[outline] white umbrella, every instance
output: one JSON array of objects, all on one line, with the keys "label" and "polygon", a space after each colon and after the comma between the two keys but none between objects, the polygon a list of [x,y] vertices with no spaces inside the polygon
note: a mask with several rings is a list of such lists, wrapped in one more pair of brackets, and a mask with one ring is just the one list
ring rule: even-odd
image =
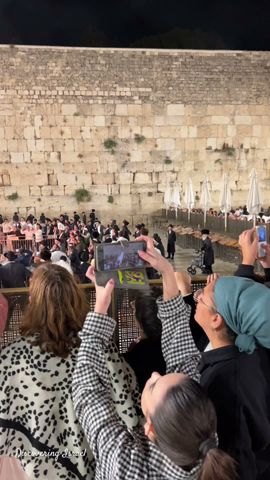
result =
[{"label": "white umbrella", "polygon": [[193,208],[195,203],[194,198],[194,196],[192,182],[191,178],[189,178],[186,188],[185,195],[185,202],[188,209],[188,222],[190,222],[190,212],[192,208]]},{"label": "white umbrella", "polygon": [[166,211],[166,215],[167,217],[167,213],[171,204],[172,196],[171,187],[169,183],[166,187],[166,189],[164,195],[164,203]]},{"label": "white umbrella", "polygon": [[227,173],[224,173],[223,178],[223,182],[220,194],[220,201],[219,203],[221,211],[224,211],[225,215],[225,232],[227,229],[227,212],[230,211],[231,207],[231,190],[229,186],[229,177]]},{"label": "white umbrella", "polygon": [[210,193],[209,184],[210,183],[207,178],[205,178],[202,184],[201,199],[201,204],[202,208],[204,211],[204,226],[206,222],[206,213],[210,206],[211,202],[211,197]]},{"label": "white umbrella", "polygon": [[181,204],[180,199],[180,194],[179,187],[177,183],[175,183],[172,190],[171,205],[174,209],[175,207],[175,213],[177,219],[177,211]]},{"label": "white umbrella", "polygon": [[253,215],[253,226],[257,225],[256,224],[256,215],[260,212],[261,208],[261,198],[259,188],[258,180],[256,170],[253,168],[250,175],[250,186],[248,194],[247,205],[247,209],[249,213],[249,214]]}]

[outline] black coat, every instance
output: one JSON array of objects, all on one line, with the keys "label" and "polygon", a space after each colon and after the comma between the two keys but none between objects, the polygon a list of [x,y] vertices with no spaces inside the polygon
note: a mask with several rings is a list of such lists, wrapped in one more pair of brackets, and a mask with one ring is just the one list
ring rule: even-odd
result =
[{"label": "black coat", "polygon": [[145,384],[152,374],[155,371],[163,375],[166,373],[166,365],[163,356],[161,346],[161,338],[157,338],[156,340],[151,340],[146,338],[142,340],[132,348],[132,350],[124,354],[124,357],[129,364],[133,369],[136,375],[139,386],[141,392],[145,385]]},{"label": "black coat", "polygon": [[201,385],[205,388],[215,407],[218,421],[217,429],[220,447],[235,457],[239,463],[240,475],[240,480],[263,480],[270,479],[270,351],[259,347],[253,354],[240,353],[236,346],[227,346],[203,353],[199,366],[201,377]]},{"label": "black coat", "polygon": [[16,288],[25,287],[27,279],[31,276],[31,272],[23,265],[20,263],[10,262],[0,267],[0,283],[2,284],[2,288]]},{"label": "black coat", "polygon": [[214,264],[214,253],[211,240],[207,237],[206,239],[202,241],[202,245],[201,249],[204,253],[204,255],[203,264],[206,266],[212,266],[210,265]]},{"label": "black coat", "polygon": [[173,231],[171,231],[168,235],[167,250],[168,254],[174,254],[175,252],[175,251],[176,233]]}]

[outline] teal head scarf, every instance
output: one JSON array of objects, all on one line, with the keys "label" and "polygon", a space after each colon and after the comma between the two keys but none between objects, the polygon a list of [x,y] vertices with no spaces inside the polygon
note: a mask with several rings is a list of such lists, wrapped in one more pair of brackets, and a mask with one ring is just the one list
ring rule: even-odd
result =
[{"label": "teal head scarf", "polygon": [[225,277],[218,279],[215,285],[214,294],[215,305],[217,310],[223,318],[225,322],[237,336],[235,344],[240,350],[251,354],[255,349],[257,344],[270,349],[270,289],[249,279],[237,277]]}]

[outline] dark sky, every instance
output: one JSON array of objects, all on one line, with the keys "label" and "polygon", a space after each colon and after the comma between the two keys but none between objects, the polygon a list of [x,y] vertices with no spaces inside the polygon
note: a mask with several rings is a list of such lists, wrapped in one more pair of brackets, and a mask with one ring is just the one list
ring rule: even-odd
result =
[{"label": "dark sky", "polygon": [[134,46],[142,47],[187,48],[220,48],[254,50],[270,50],[270,0],[122,0],[0,0],[0,43],[8,43],[43,45],[129,47]]}]

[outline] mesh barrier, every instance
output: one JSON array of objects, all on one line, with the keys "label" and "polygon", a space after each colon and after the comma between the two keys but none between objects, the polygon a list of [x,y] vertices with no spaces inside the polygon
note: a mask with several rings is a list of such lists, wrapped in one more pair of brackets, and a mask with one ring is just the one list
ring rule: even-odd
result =
[{"label": "mesh barrier", "polygon": [[[126,352],[129,346],[134,339],[138,337],[140,330],[135,320],[134,313],[134,309],[132,303],[138,293],[133,290],[115,290],[110,308],[109,315],[117,321],[117,327],[115,333],[115,339],[118,344],[120,353]],[[28,302],[28,288],[17,290],[11,289],[7,289],[0,291],[7,297],[9,308],[6,329],[0,336],[0,349],[17,339],[19,336],[20,325],[23,315],[24,310]],[[79,285],[84,291],[91,311],[94,311],[95,301],[95,290],[93,284]],[[206,282],[206,278],[192,278],[192,286],[193,292],[196,290],[205,286]],[[161,289],[162,284],[160,280],[150,281],[151,287],[155,289]]]}]

